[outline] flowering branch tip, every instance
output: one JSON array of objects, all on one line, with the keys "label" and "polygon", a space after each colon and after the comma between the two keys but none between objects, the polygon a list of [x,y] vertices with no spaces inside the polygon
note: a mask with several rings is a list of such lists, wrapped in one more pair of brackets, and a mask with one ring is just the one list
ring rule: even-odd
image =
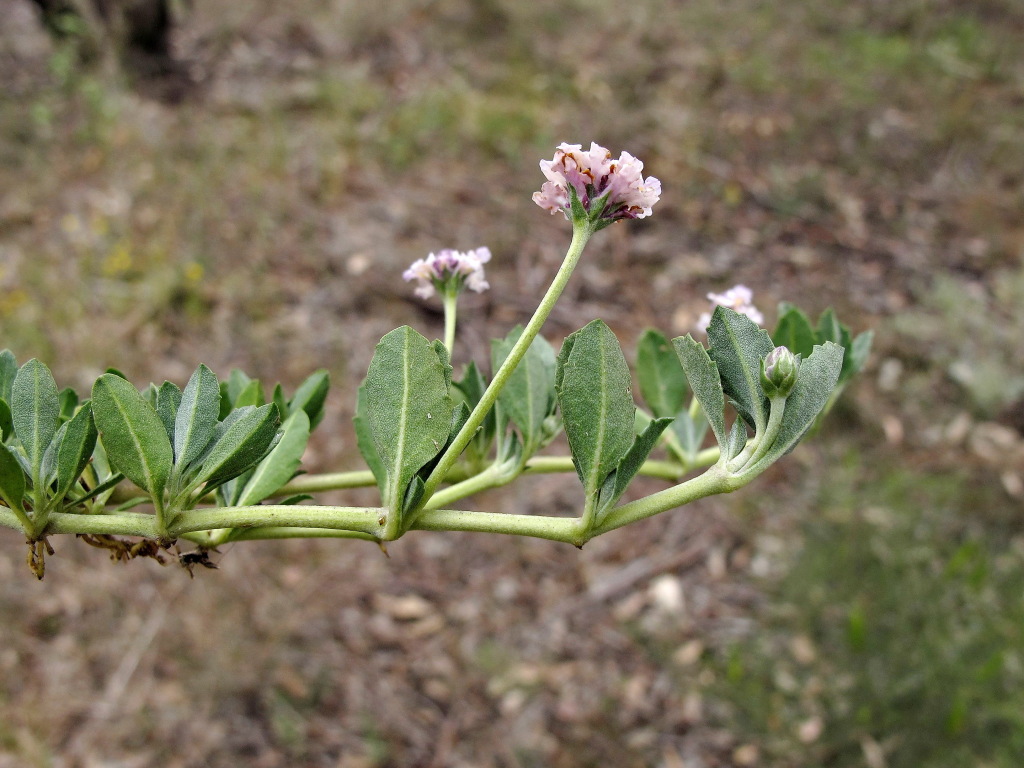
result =
[{"label": "flowering branch tip", "polygon": [[661,181],[654,177],[642,178],[643,163],[627,152],[622,152],[618,159],[613,159],[609,150],[593,142],[588,151],[582,151],[582,145],[564,143],[558,146],[553,160],[542,160],[539,165],[547,180],[533,196],[534,202],[551,213],[562,212],[568,221],[574,221],[573,200],[574,196],[596,230],[622,219],[643,218],[650,215],[661,194]]},{"label": "flowering branch tip", "polygon": [[490,288],[486,280],[483,265],[490,261],[492,252],[486,247],[480,247],[471,251],[461,252],[450,249],[443,249],[436,254],[431,252],[426,259],[417,259],[403,274],[403,280],[408,281],[417,280],[417,286],[414,293],[421,298],[429,299],[437,289],[443,293],[449,291],[460,292],[465,286],[478,293]]}]

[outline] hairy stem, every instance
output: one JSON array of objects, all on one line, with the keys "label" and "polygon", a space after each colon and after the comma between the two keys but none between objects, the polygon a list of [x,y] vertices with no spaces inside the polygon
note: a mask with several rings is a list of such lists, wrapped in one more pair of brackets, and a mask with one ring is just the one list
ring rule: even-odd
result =
[{"label": "hairy stem", "polygon": [[444,343],[451,357],[454,347],[457,313],[457,306],[459,291],[457,288],[448,288],[443,294],[444,320]]},{"label": "hairy stem", "polygon": [[499,394],[534,340],[564,289],[580,258],[591,233],[591,229],[584,225],[574,225],[572,240],[562,265],[520,337],[486,389],[458,434],[444,453],[425,483],[424,499],[429,499],[452,468],[473,437],[497,399]]},{"label": "hairy stem", "polygon": [[714,494],[730,492],[745,484],[748,480],[739,481],[717,464],[699,476],[668,489],[612,509],[605,517],[603,521],[589,533],[594,536],[604,533]]}]

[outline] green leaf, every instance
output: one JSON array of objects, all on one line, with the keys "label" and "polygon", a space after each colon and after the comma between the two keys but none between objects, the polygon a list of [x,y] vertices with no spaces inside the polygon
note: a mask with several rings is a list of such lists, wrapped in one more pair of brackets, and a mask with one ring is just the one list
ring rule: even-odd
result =
[{"label": "green leaf", "polygon": [[748,433],[745,425],[742,419],[736,419],[731,428],[725,445],[722,450],[722,456],[727,462],[740,454],[747,442],[748,438]]},{"label": "green leaf", "polygon": [[13,417],[8,403],[4,400],[0,399],[0,442],[5,441],[14,434],[14,430]]},{"label": "green leaf", "polygon": [[227,381],[222,381],[220,384],[220,396],[219,419],[224,420],[232,412],[232,402]]},{"label": "green leaf", "polygon": [[93,419],[91,402],[86,402],[66,424],[65,434],[57,452],[57,488],[55,494],[55,499],[63,499],[81,475],[93,454],[97,439],[97,431]]},{"label": "green leaf", "polygon": [[53,438],[48,445],[44,453],[39,475],[39,485],[49,490],[55,481],[57,476],[57,455],[66,433],[67,423],[60,425]]},{"label": "green leaf", "polygon": [[671,425],[672,430],[685,454],[685,460],[692,460],[700,450],[705,438],[709,424],[707,419],[702,412],[698,412],[695,418],[690,416],[689,412],[684,409],[677,414]]},{"label": "green leaf", "polygon": [[251,385],[252,379],[242,371],[238,369],[232,369],[226,382],[226,393],[230,404],[235,405],[243,391]]},{"label": "green leaf", "polygon": [[[475,362],[471,362],[466,366],[462,380],[453,382],[454,386],[453,395],[462,397],[470,412],[479,402],[486,388],[487,383]],[[486,459],[496,434],[497,417],[496,409],[491,409],[486,415],[483,422],[467,448],[467,453],[471,461],[482,462]]]},{"label": "green leaf", "polygon": [[215,433],[212,444],[203,458],[202,463],[190,486],[197,487],[199,483],[206,483],[206,488],[211,489],[243,473],[261,461],[272,447],[276,437],[279,420],[276,406],[271,403],[260,406],[244,406],[233,411],[222,425],[227,427]]},{"label": "green leaf", "polygon": [[257,504],[273,494],[293,477],[300,464],[310,433],[310,418],[301,407],[284,421],[281,439],[271,452],[256,467],[238,498],[237,505],[244,506]]},{"label": "green leaf", "polygon": [[93,415],[110,465],[156,499],[162,495],[173,464],[173,450],[164,425],[155,409],[129,382],[115,374],[107,373],[98,378],[92,389]]},{"label": "green leaf", "polygon": [[873,331],[866,331],[858,335],[846,349],[842,371],[840,375],[840,383],[844,383],[863,368],[869,356],[873,340]]},{"label": "green leaf", "polygon": [[289,402],[287,414],[291,415],[298,409],[302,410],[308,415],[311,430],[315,428],[323,418],[323,411],[330,384],[329,372],[325,369],[320,369],[309,376],[302,382]]},{"label": "green leaf", "polygon": [[0,398],[10,404],[12,399],[13,384],[18,371],[18,366],[14,355],[10,350],[4,349],[0,354]]},{"label": "green leaf", "polygon": [[745,316],[725,307],[720,306],[715,309],[707,332],[710,345],[710,357],[717,364],[724,391],[731,399],[738,413],[758,432],[763,432],[767,422],[768,404],[760,383],[760,373],[761,361],[774,349],[774,344],[766,332]]},{"label": "green leaf", "polygon": [[588,496],[597,493],[609,474],[631,447],[634,437],[635,405],[632,398],[630,372],[615,335],[602,320],[595,320],[566,339],[558,359],[556,392],[571,453],[579,475]]},{"label": "green leaf", "polygon": [[64,422],[69,421],[74,415],[79,404],[79,399],[77,394],[72,388],[65,388],[59,392],[58,397],[60,413],[59,414],[59,421]]},{"label": "green leaf", "polygon": [[10,508],[19,512],[24,516],[23,500],[26,488],[26,477],[21,464],[8,446],[0,443],[0,495]]},{"label": "green leaf", "polygon": [[786,346],[792,353],[807,357],[812,351],[814,346],[818,341],[817,335],[808,318],[801,310],[794,305],[783,303],[780,307],[780,317],[775,331],[771,336],[773,343],[777,346]]},{"label": "green leaf", "polygon": [[248,406],[260,406],[264,404],[265,400],[264,395],[260,381],[253,379],[233,398],[232,405],[235,409]]},{"label": "green leaf", "polygon": [[685,337],[678,337],[673,340],[674,347],[687,377],[688,382],[710,425],[720,449],[726,445],[726,432],[724,412],[725,401],[722,383],[717,364],[712,360],[704,346],[695,340],[689,334]]},{"label": "green leaf", "polygon": [[353,420],[356,437],[357,447],[364,460],[376,479],[378,487],[383,498],[387,485],[387,471],[378,453],[367,419],[367,411],[366,388],[365,383],[358,388],[356,410]]},{"label": "green leaf", "polygon": [[827,341],[831,341],[837,344],[843,345],[843,340],[844,332],[848,337],[849,333],[841,324],[832,308],[828,308],[820,315],[818,323],[818,339],[819,343],[823,343]]},{"label": "green leaf", "polygon": [[787,398],[779,432],[772,446],[750,471],[757,472],[792,450],[812,424],[826,403],[837,382],[842,367],[844,352],[842,347],[830,341],[821,346],[816,346],[810,356],[801,362],[797,380],[793,390]]},{"label": "green leaf", "polygon": [[[553,347],[539,335],[531,343],[527,351],[499,394],[498,401],[505,414],[520,431],[523,438],[524,454],[528,457],[540,448],[544,435],[544,423],[554,410],[555,404],[554,388],[555,380],[556,358]],[[504,362],[523,332],[522,326],[516,326],[503,340],[492,340],[492,365],[496,372]]]},{"label": "green leaf", "polygon": [[632,480],[639,471],[662,434],[672,421],[671,417],[653,419],[642,432],[636,436],[632,445],[618,463],[614,471],[606,478],[600,493],[595,520],[595,525],[600,525],[607,513],[623,494]]},{"label": "green leaf", "polygon": [[180,388],[172,382],[165,381],[157,391],[155,407],[173,446],[177,413],[183,396]]},{"label": "green leaf", "polygon": [[449,437],[453,408],[453,402],[448,390],[451,379],[451,367],[433,344],[410,327],[404,326],[385,335],[377,346],[363,385],[363,399],[365,426],[386,476],[386,483],[382,489],[383,503],[400,516],[408,485],[419,469],[438,454]]},{"label": "green leaf", "polygon": [[32,470],[33,482],[41,482],[41,468],[43,456],[57,430],[60,408],[57,388],[52,375],[47,367],[37,359],[31,359],[20,368],[13,382],[11,407],[15,432],[24,449]]},{"label": "green leaf", "polygon": [[403,515],[414,509],[419,503],[425,492],[425,483],[422,474],[418,474],[410,481],[401,509]]},{"label": "green leaf", "polygon": [[282,384],[277,383],[273,391],[271,401],[278,407],[279,415],[284,419],[291,415],[288,403],[284,395]]},{"label": "green leaf", "polygon": [[637,349],[637,373],[639,389],[644,400],[650,408],[655,417],[673,417],[682,410],[688,390],[686,376],[682,368],[678,357],[668,340],[662,333],[654,329],[647,329],[640,338]]},{"label": "green leaf", "polygon": [[179,472],[190,464],[202,454],[212,438],[216,429],[219,414],[220,394],[219,382],[215,374],[206,365],[200,365],[191,376],[183,392],[175,416],[173,438],[175,461]]}]

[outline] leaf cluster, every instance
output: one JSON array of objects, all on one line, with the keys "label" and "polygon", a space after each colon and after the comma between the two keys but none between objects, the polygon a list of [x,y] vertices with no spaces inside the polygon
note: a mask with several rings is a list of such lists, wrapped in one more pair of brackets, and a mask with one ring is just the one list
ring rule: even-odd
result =
[{"label": "leaf cluster", "polygon": [[173,521],[215,490],[222,505],[254,505],[277,492],[296,472],[311,429],[322,417],[329,381],[326,371],[318,371],[306,379],[290,399],[277,384],[268,403],[260,383],[235,370],[224,383],[207,367],[200,364],[183,389],[169,381],[139,391],[116,369],[107,370],[91,387],[91,398],[83,401],[70,387],[59,392],[50,370],[36,359],[19,367],[13,355],[5,349],[0,358],[0,499],[17,515],[31,541],[44,536],[49,513],[102,513],[116,487],[125,477],[147,494],[127,500],[121,510],[148,499],[153,505],[165,534]]}]

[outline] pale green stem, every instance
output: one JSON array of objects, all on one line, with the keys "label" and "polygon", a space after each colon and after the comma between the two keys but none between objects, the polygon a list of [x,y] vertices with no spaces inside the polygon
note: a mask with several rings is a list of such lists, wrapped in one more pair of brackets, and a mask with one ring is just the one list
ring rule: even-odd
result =
[{"label": "pale green stem", "polygon": [[745,467],[751,466],[770,449],[776,438],[781,426],[786,398],[771,398],[769,419],[763,433],[756,434],[736,457],[729,461],[727,466],[730,471],[738,472]]},{"label": "pale green stem", "polygon": [[701,407],[696,397],[692,397],[688,410],[689,415],[691,419],[695,420],[701,413]]},{"label": "pale green stem", "polygon": [[169,532],[171,538],[192,532],[225,528],[298,527],[347,530],[365,533],[377,537],[381,536],[383,527],[380,521],[386,511],[380,508],[290,505],[257,505],[201,509],[192,510],[181,516]]},{"label": "pale green stem", "polygon": [[32,499],[33,505],[29,537],[34,540],[40,539],[46,527],[50,512],[40,480],[38,478],[33,481]]},{"label": "pale green stem", "polygon": [[739,480],[729,474],[721,467],[715,465],[699,476],[668,489],[612,509],[605,517],[590,533],[592,537],[681,506],[701,498],[720,493],[731,492],[750,481],[746,478]]},{"label": "pale green stem", "polygon": [[581,545],[581,532],[579,518],[553,517],[437,509],[424,511],[411,527],[417,529],[439,531],[467,531],[529,536],[572,544]]},{"label": "pale green stem", "polygon": [[[453,351],[455,336],[457,313],[457,306],[459,291],[457,287],[447,287],[442,294],[444,310],[444,322],[445,326],[444,337],[444,343],[451,357]],[[458,282],[453,280],[452,283]]]},{"label": "pale green stem", "polygon": [[712,446],[697,453],[694,463],[690,469],[695,469],[705,467],[709,467],[717,463],[720,457],[720,448],[717,446]]},{"label": "pale green stem", "polygon": [[424,509],[436,509],[450,504],[458,500],[482,491],[505,484],[512,479],[497,471],[496,467],[492,464],[481,472],[453,485],[447,487],[436,492],[424,505]]},{"label": "pale green stem", "polygon": [[[525,474],[550,474],[575,472],[575,467],[570,456],[538,456],[530,458],[524,470]],[[672,481],[677,481],[685,470],[684,466],[674,461],[646,460],[637,474]],[[707,449],[714,452],[715,458],[707,462],[709,466],[717,461],[718,449]],[[709,452],[704,450],[699,456]]]},{"label": "pale green stem", "polygon": [[446,476],[474,436],[490,410],[497,400],[499,394],[534,340],[564,289],[582,254],[584,248],[592,232],[588,224],[574,224],[572,239],[564,261],[532,317],[506,359],[483,394],[460,431],[442,456],[425,483],[424,499],[429,499]]},{"label": "pale green stem", "polygon": [[743,468],[753,467],[771,448],[777,437],[781,427],[787,397],[775,397],[770,399],[770,411],[769,420],[762,438],[750,458],[739,466]]},{"label": "pale green stem", "polygon": [[33,525],[31,519],[22,511],[0,505],[0,525],[2,525],[23,531],[27,537],[31,538],[33,533]]},{"label": "pale green stem", "polygon": [[165,538],[164,532],[160,530],[157,519],[154,515],[134,513],[88,515],[64,513],[52,513],[45,534],[101,534],[131,536],[136,536],[153,539]]},{"label": "pale green stem", "polygon": [[372,486],[376,484],[376,480],[372,472],[368,470],[323,474],[302,475],[290,481],[273,494],[276,497],[343,489]]},{"label": "pale green stem", "polygon": [[377,542],[377,538],[367,533],[338,529],[293,527],[284,527],[278,526],[238,530],[230,537],[230,541],[281,539],[294,538],[341,538],[360,539]]}]

